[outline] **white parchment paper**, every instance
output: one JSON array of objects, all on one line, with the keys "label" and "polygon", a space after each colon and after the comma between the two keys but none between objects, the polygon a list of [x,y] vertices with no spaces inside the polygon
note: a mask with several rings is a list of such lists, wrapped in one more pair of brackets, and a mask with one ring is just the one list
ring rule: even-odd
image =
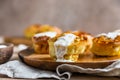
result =
[{"label": "white parchment paper", "polygon": [[9,76],[7,77],[18,78],[33,78],[31,79],[40,78],[53,78],[60,79],[60,77],[58,77],[58,75],[54,72],[41,70],[30,67],[21,62],[17,60],[13,60],[15,61],[10,61],[4,64],[0,65],[0,74],[3,74]]},{"label": "white parchment paper", "polygon": [[120,76],[120,60],[117,61],[105,68],[101,69],[97,68],[99,69],[86,68],[83,68],[79,66],[66,64],[59,65],[56,69],[56,72],[42,70],[38,69],[28,66],[25,64],[17,60],[13,60],[15,61],[10,61],[4,64],[1,64],[0,67],[0,74],[3,74],[13,78],[30,78],[34,79],[39,78],[53,78],[61,80],[61,79],[64,80],[69,80],[71,76],[71,74],[75,72],[82,73],[92,74],[96,75],[105,76]]}]

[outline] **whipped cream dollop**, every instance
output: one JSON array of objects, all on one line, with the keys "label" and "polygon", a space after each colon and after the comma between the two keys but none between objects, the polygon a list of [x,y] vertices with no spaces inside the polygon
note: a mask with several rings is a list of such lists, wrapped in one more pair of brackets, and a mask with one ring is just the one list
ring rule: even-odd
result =
[{"label": "whipped cream dollop", "polygon": [[97,35],[97,37],[102,36],[102,35],[112,39],[115,39],[119,34],[120,36],[120,32],[116,31],[112,32],[106,33],[104,33]]},{"label": "whipped cream dollop", "polygon": [[43,32],[41,33],[35,34],[34,37],[36,37],[47,36],[51,38],[55,37],[57,34],[56,32]]},{"label": "whipped cream dollop", "polygon": [[[59,37],[55,43],[54,44],[55,49],[55,53],[57,60],[55,61],[59,61],[62,62],[60,61],[64,62],[64,56],[67,52],[67,47],[72,44],[72,43],[75,39],[77,36],[73,34],[69,33],[70,34],[66,34],[63,36]],[[70,60],[69,62],[71,62]],[[66,63],[66,60],[65,61]]]},{"label": "whipped cream dollop", "polygon": [[55,41],[55,45],[65,46],[69,46],[74,40],[76,37],[76,35],[72,34],[68,33],[70,34],[66,34],[63,36],[58,38],[56,42]]}]

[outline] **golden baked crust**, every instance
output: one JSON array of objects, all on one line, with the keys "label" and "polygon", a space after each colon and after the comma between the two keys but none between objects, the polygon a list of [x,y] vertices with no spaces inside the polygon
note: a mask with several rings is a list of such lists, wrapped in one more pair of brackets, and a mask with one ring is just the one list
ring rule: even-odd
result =
[{"label": "golden baked crust", "polygon": [[43,54],[48,54],[49,52],[48,47],[49,49],[48,40],[56,36],[58,34],[55,32],[42,32],[44,33],[40,33],[36,34],[32,37],[33,47],[36,53]]},{"label": "golden baked crust", "polygon": [[93,39],[93,46],[91,50],[95,55],[102,56],[113,56],[120,55],[120,36],[118,36],[114,39],[109,38],[103,35],[102,36],[96,37]]},{"label": "golden baked crust", "polygon": [[40,32],[39,29],[40,31],[40,26],[42,25],[38,24],[35,24],[30,26],[29,26],[25,29],[24,34],[26,38],[32,38],[33,35]]},{"label": "golden baked crust", "polygon": [[49,53],[48,48],[49,48],[48,43],[47,41],[51,38],[47,36],[41,36],[43,37],[37,37],[39,38],[35,37],[32,38],[33,46],[33,47],[36,53],[41,54],[48,54]]},{"label": "golden baked crust", "polygon": [[[81,36],[79,32],[79,34],[73,33],[71,33],[77,36],[76,38],[72,43],[72,44],[67,47],[67,52],[64,56],[64,59],[67,60],[77,61],[79,57],[79,55],[85,53],[88,49],[89,47],[90,49],[91,44],[88,43],[88,38],[85,36],[88,34],[83,34],[85,35],[81,34]],[[52,58],[55,60],[57,59],[55,51],[55,47],[54,44],[57,39],[65,34],[69,34],[71,32],[66,32],[61,35],[54,38],[48,40],[49,46],[49,52]],[[57,46],[60,47],[64,47],[62,46]]]},{"label": "golden baked crust", "polygon": [[78,37],[82,40],[80,41],[85,41],[87,45],[86,44],[86,48],[85,52],[90,52],[91,46],[92,48],[93,40],[93,36],[91,34],[81,31],[68,31],[64,33],[72,33],[76,35],[76,36],[80,36]]},{"label": "golden baked crust", "polygon": [[57,32],[59,34],[63,33],[61,32],[63,31],[59,28],[54,26],[48,25],[43,25],[41,26],[40,27],[40,32],[45,32],[50,31]]},{"label": "golden baked crust", "polygon": [[32,25],[27,27],[24,32],[25,37],[30,38],[32,38],[35,34],[43,32],[52,31],[57,32],[59,34],[63,33],[61,32],[63,31],[59,28],[54,26],[48,25],[34,24]]},{"label": "golden baked crust", "polygon": [[93,36],[90,34],[85,32],[79,31],[76,31],[72,32],[72,33],[80,37],[80,39],[83,39],[81,40],[86,41],[86,45],[87,43],[86,48],[86,52],[90,52],[91,47],[92,47],[93,42],[92,39],[93,41]]}]

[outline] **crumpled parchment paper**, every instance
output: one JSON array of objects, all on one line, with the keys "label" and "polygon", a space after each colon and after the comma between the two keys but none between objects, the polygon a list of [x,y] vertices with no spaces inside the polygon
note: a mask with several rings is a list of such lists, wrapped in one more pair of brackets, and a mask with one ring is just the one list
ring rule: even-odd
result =
[{"label": "crumpled parchment paper", "polygon": [[71,74],[75,72],[82,73],[92,74],[102,76],[120,76],[120,60],[117,61],[113,63],[107,67],[102,69],[96,68],[98,69],[87,68],[83,68],[79,66],[66,64],[59,65],[56,69],[56,72],[42,70],[38,69],[28,66],[25,64],[17,60],[13,60],[15,61],[10,61],[4,64],[1,64],[0,67],[0,74],[3,74],[9,76],[7,77],[18,78],[29,78],[33,79],[40,78],[53,78],[61,80],[61,79],[64,80],[69,80],[71,76]]}]

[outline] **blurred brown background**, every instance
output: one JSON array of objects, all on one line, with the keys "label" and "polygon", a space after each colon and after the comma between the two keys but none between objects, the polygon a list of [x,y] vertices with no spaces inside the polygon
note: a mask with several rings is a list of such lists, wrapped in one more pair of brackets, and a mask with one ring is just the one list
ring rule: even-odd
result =
[{"label": "blurred brown background", "polygon": [[35,23],[48,24],[58,26],[63,29],[66,30],[76,30],[78,29],[89,32],[89,33],[96,34],[103,32],[113,31],[114,30],[119,29],[120,25],[120,0],[0,0],[0,35],[19,36],[23,35],[23,30],[28,26]]}]

